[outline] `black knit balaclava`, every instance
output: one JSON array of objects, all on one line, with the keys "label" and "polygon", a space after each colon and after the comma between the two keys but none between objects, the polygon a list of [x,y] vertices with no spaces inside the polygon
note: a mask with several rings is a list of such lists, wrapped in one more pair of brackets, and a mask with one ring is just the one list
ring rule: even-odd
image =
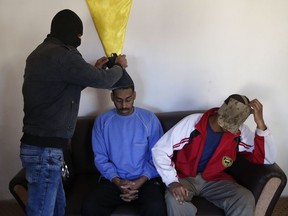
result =
[{"label": "black knit balaclava", "polygon": [[53,19],[51,25],[50,36],[54,37],[62,41],[65,45],[70,45],[76,48],[81,44],[81,37],[80,39],[78,35],[82,35],[83,33],[83,25],[81,20],[77,14],[72,11],[68,9],[64,9],[56,14]]}]

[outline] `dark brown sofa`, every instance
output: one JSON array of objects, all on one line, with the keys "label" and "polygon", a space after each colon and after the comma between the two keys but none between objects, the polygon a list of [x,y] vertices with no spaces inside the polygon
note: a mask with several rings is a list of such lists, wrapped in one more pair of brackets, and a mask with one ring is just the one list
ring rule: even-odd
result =
[{"label": "dark brown sofa", "polygon": [[[92,128],[95,116],[90,116],[86,117],[79,117],[74,135],[67,151],[65,151],[65,159],[69,166],[70,176],[64,183],[67,199],[67,215],[81,215],[80,213],[82,200],[86,193],[90,191],[93,185],[97,184],[99,173],[94,165],[93,158],[93,154],[91,144],[91,136]],[[255,215],[262,216],[267,215],[271,215],[275,205],[281,194],[287,182],[287,178],[285,174],[277,164],[269,165],[254,165],[239,156],[237,160],[227,172],[234,176],[239,183],[251,190],[255,197],[256,201],[256,210]],[[9,187],[10,191],[23,209],[25,211],[25,204],[27,200],[27,184],[25,178],[25,170],[21,169],[10,182]],[[164,131],[168,130],[175,124],[184,117],[190,114],[203,111],[181,111],[177,112],[156,113],[163,127]],[[197,215],[204,215],[208,216],[217,215],[224,215],[223,211],[202,198],[196,197],[192,201],[198,208]],[[114,216],[119,215],[137,215],[137,208],[130,204],[119,207],[113,214]]]}]

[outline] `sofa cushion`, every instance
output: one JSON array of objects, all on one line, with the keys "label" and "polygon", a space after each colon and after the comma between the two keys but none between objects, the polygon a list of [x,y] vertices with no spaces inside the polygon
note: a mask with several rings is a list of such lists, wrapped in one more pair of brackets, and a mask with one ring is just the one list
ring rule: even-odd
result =
[{"label": "sofa cushion", "polygon": [[68,215],[73,213],[73,214],[77,215],[81,213],[81,208],[83,200],[87,193],[91,191],[94,185],[98,184],[99,174],[97,173],[94,174],[83,174],[75,176],[73,181],[73,185],[72,185],[70,190],[66,192],[66,211]]},{"label": "sofa cushion", "polygon": [[217,207],[213,204],[205,199],[206,198],[199,197],[195,197],[192,199],[192,203],[197,207],[197,211],[196,215],[207,216],[223,216],[225,215],[223,210]]}]

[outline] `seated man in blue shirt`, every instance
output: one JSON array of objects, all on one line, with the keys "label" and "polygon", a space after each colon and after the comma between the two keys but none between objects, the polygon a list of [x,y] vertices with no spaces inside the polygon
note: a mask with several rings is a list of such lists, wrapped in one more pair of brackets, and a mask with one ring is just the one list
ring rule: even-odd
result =
[{"label": "seated man in blue shirt", "polygon": [[82,215],[86,216],[99,215],[103,216],[109,215],[114,211],[116,207],[124,203],[131,202],[139,207],[139,212],[141,216],[159,216],[166,215],[166,207],[163,194],[164,194],[165,187],[155,168],[152,160],[151,149],[163,134],[163,130],[157,117],[150,111],[133,106],[136,95],[134,88],[134,84],[127,72],[116,84],[110,96],[116,107],[100,115],[95,121],[92,133],[92,141],[95,165],[101,174],[100,181],[96,187],[84,200],[82,208]]}]

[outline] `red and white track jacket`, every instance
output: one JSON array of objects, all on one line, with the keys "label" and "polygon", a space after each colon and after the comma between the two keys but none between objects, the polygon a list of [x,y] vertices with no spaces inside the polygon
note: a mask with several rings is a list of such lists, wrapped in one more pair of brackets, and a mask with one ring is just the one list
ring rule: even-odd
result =
[{"label": "red and white track jacket", "polygon": [[[216,113],[219,108],[213,108],[203,114],[192,114],[186,117],[179,122],[161,137],[152,150],[153,160],[157,170],[162,178],[163,182],[168,186],[171,182],[179,182],[178,178],[193,177],[197,176],[197,169],[199,161],[203,151],[207,133],[207,125],[209,116],[216,114]],[[227,179],[232,179],[232,177],[223,171],[228,167],[231,166],[236,157],[237,150],[252,163],[261,164],[271,164],[275,162],[275,155],[274,140],[268,128],[264,131],[257,129],[254,133],[245,124],[241,125],[237,134],[233,134],[225,131],[218,146],[208,163],[202,174],[203,178],[208,181],[222,180]],[[196,128],[200,133],[189,142],[190,133],[195,130]],[[177,151],[177,156],[172,160],[174,151]],[[237,141],[237,137],[241,137],[240,143]]]}]

